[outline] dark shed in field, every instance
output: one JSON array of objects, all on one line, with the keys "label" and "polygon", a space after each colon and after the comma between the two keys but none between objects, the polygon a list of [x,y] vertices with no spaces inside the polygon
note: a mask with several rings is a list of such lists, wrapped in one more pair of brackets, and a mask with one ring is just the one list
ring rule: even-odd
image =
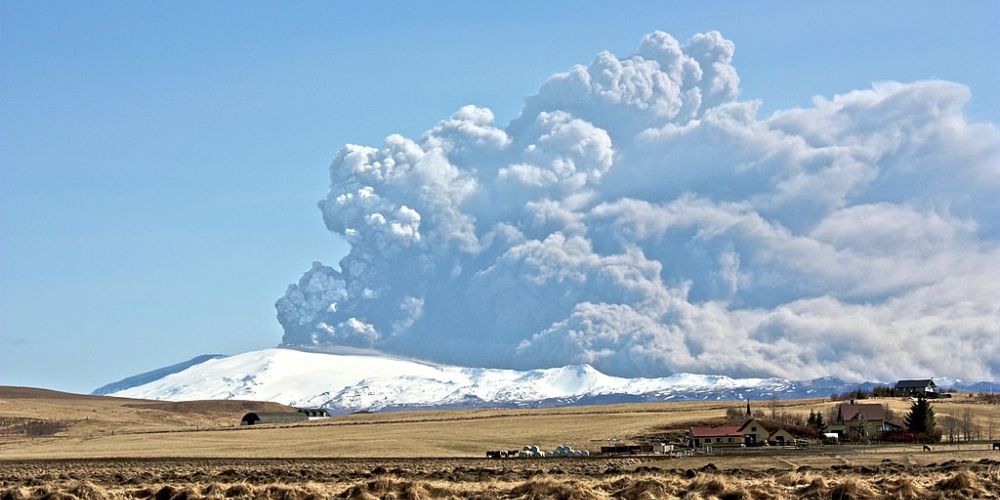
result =
[{"label": "dark shed in field", "polygon": [[307,421],[308,417],[305,414],[297,412],[251,412],[244,415],[240,423],[242,425],[277,424],[293,423]]}]

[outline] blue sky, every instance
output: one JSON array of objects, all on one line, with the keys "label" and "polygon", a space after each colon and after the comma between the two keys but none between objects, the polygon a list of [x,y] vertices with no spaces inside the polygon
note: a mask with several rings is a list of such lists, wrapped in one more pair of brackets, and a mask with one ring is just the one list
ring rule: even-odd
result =
[{"label": "blue sky", "polygon": [[873,81],[941,78],[970,86],[969,119],[1000,123],[1000,80],[996,71],[1000,2],[839,2],[835,4],[784,2],[631,2],[627,3],[485,2],[298,2],[284,8],[261,2],[0,2],[0,384],[88,391],[107,382],[205,353],[232,353],[275,345],[282,338],[272,304],[314,259],[333,265],[347,247],[325,231],[315,203],[327,191],[327,165],[344,143],[378,144],[392,131],[415,137],[466,103],[490,107],[502,125],[517,115],[523,102],[549,75],[589,61],[602,49],[623,56],[633,52],[643,35],[659,28],[684,41],[694,33],[716,29],[735,42],[743,99],[762,99],[764,112],[809,104],[812,97],[869,87]]}]

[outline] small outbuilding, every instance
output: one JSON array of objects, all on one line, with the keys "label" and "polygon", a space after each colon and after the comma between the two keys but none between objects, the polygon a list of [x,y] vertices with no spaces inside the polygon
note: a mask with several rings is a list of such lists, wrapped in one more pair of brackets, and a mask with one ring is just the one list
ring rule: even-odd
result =
[{"label": "small outbuilding", "polygon": [[768,443],[775,446],[789,446],[795,444],[795,438],[791,433],[784,429],[779,428],[770,433],[767,439]]},{"label": "small outbuilding", "polygon": [[308,421],[308,415],[298,412],[251,412],[244,415],[239,425],[281,424],[295,423]]},{"label": "small outbuilding", "polygon": [[298,412],[306,415],[309,420],[328,418],[331,416],[326,409],[322,408],[297,408]]}]

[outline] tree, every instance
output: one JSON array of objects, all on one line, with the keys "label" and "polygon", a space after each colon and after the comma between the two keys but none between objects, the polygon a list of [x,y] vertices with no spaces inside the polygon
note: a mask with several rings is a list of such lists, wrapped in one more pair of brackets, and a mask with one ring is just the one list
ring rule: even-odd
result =
[{"label": "tree", "polygon": [[954,443],[958,438],[960,423],[958,419],[949,415],[945,415],[941,420],[941,426],[943,434],[947,437],[948,441]]},{"label": "tree", "polygon": [[730,421],[741,421],[745,419],[744,412],[741,408],[737,407],[728,407],[726,410],[726,419]]},{"label": "tree", "polygon": [[779,402],[777,395],[772,394],[768,401],[767,407],[769,408],[771,418],[774,419],[777,417]]},{"label": "tree", "polygon": [[884,386],[876,386],[872,388],[871,394],[875,397],[882,398],[893,397],[895,394],[894,388],[891,386],[882,385]]},{"label": "tree", "polygon": [[890,408],[887,404],[882,404],[886,417],[886,421],[897,425],[901,423],[895,411]]},{"label": "tree", "polygon": [[807,426],[814,428],[820,432],[823,432],[826,426],[824,420],[822,413],[813,411],[811,411],[807,421]]},{"label": "tree", "polygon": [[982,429],[978,422],[973,417],[973,415],[970,409],[966,408],[962,413],[961,418],[961,428],[963,440],[968,441],[976,440],[981,438]]},{"label": "tree", "polygon": [[825,409],[824,416],[824,422],[828,422],[833,424],[837,424],[844,423],[839,420],[840,411],[839,410],[839,406],[830,406]]},{"label": "tree", "polygon": [[927,399],[922,397],[918,397],[917,401],[912,405],[909,412],[904,418],[904,424],[909,431],[918,434],[933,434],[935,431],[935,422],[934,411]]}]

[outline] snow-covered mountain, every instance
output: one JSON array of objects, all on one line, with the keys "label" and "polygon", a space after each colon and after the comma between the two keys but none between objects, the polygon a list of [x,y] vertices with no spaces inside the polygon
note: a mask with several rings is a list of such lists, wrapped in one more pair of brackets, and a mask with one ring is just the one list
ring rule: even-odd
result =
[{"label": "snow-covered mountain", "polygon": [[170,374],[178,372],[211,359],[226,357],[223,355],[213,354],[215,355],[201,355],[184,362],[128,377],[119,381],[103,386],[92,392],[96,395],[105,395],[110,394],[154,381],[164,377]]},{"label": "snow-covered mountain", "polygon": [[325,407],[336,412],[413,408],[472,407],[524,407],[659,400],[762,398],[775,394],[785,397],[813,395],[825,396],[844,383],[819,384],[799,383],[777,378],[754,378],[736,379],[723,376],[679,374],[661,378],[623,378],[606,375],[586,364],[524,371],[460,367],[434,364],[359,351],[332,353],[273,348],[226,357],[205,356],[179,370],[161,370],[142,375],[140,384],[112,383],[98,391],[104,394],[123,397],[167,400],[238,399],[274,401],[294,406]]},{"label": "snow-covered mountain", "polygon": [[103,387],[94,393],[133,398],[169,400],[237,399],[271,401],[299,407],[324,407],[336,413],[424,408],[541,407],[608,403],[681,400],[717,400],[817,397],[873,385],[849,383],[830,377],[806,381],[793,381],[780,378],[735,378],[714,375],[678,374],[660,378],[625,378],[606,375],[586,364],[524,371],[461,367],[428,363],[359,349],[337,348],[324,352],[274,348],[228,356],[202,356],[181,364],[135,376]]}]

